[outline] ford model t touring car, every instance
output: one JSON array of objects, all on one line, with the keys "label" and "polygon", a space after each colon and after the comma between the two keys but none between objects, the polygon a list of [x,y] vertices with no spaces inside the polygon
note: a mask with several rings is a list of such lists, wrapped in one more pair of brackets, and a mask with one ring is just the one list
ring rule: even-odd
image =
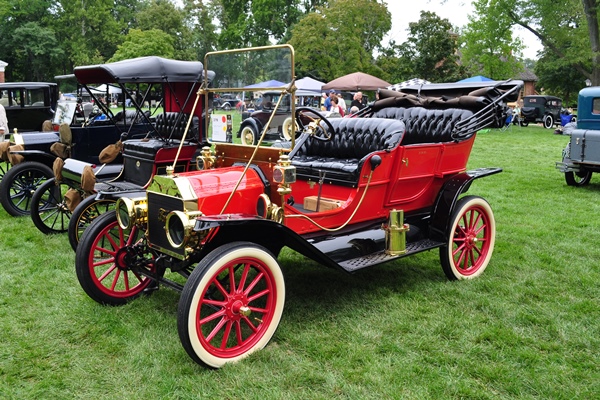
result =
[{"label": "ford model t touring car", "polygon": [[[500,172],[500,168],[465,169],[478,128],[501,125],[505,118],[506,101],[514,101],[522,82],[485,82],[485,86],[446,84],[407,88],[406,92],[380,91],[381,99],[356,117],[328,120],[312,109],[297,108],[292,112],[302,133],[290,146],[273,147],[249,146],[215,142],[212,154],[207,148],[202,157],[204,170],[154,176],[147,190],[118,198],[115,210],[96,218],[84,233],[76,253],[76,273],[81,286],[92,299],[103,304],[118,305],[165,285],[181,292],[177,316],[178,334],[186,352],[199,364],[217,368],[240,359],[265,346],[273,336],[282,316],[285,298],[285,281],[277,258],[284,245],[325,266],[349,273],[430,249],[438,249],[443,271],[450,280],[477,278],[486,268],[494,250],[495,220],[489,203],[475,195],[463,196],[474,180]],[[293,49],[287,45],[265,49],[209,53],[204,61],[205,68],[236,62],[251,66],[254,59],[261,60],[261,70],[277,71],[273,78],[283,82],[293,82]],[[239,76],[217,77],[216,90],[231,92],[239,88],[265,77],[240,70]],[[294,84],[279,89],[294,95]]]}]

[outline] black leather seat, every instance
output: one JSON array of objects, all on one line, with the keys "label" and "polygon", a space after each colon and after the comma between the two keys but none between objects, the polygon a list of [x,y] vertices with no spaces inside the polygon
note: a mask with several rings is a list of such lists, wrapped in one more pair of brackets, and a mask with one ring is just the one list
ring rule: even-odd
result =
[{"label": "black leather seat", "polygon": [[335,129],[335,134],[331,141],[321,141],[310,137],[299,145],[292,154],[291,162],[296,168],[297,178],[302,179],[319,180],[319,171],[325,172],[325,182],[354,187],[358,184],[360,171],[364,163],[374,151],[390,151],[399,145],[404,134],[405,126],[403,122],[391,119],[369,118],[342,118],[329,120]]},{"label": "black leather seat", "polygon": [[405,145],[425,143],[447,142],[452,141],[451,135],[454,128],[457,123],[473,116],[473,111],[464,109],[451,108],[443,110],[435,109],[428,109],[421,107],[389,107],[378,110],[374,113],[372,117],[396,119],[404,122],[406,127],[406,132],[401,144]]}]

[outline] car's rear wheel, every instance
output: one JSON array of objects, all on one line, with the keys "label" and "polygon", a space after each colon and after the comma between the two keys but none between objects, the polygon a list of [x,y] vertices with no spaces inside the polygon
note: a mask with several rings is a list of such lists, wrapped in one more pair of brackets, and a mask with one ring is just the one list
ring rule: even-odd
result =
[{"label": "car's rear wheel", "polygon": [[495,240],[495,220],[490,206],[483,198],[476,196],[465,196],[459,200],[454,208],[450,221],[448,235],[448,243],[440,248],[440,259],[444,273],[451,280],[471,279],[481,275],[487,266],[493,252]]},{"label": "car's rear wheel", "polygon": [[258,132],[256,132],[255,128],[249,125],[247,125],[242,129],[240,137],[241,137],[241,143],[245,145],[254,145],[258,143]]},{"label": "car's rear wheel", "polygon": [[178,306],[178,331],[183,347],[194,361],[213,368],[218,368],[228,363],[237,361],[262,348],[270,341],[279,323],[283,311],[285,296],[285,286],[282,272],[276,258],[266,249],[250,242],[234,242],[217,248],[208,254],[193,271],[184,287]]},{"label": "car's rear wheel", "polygon": [[554,124],[554,118],[552,115],[548,114],[544,116],[543,123],[544,128],[549,129],[553,128]]},{"label": "car's rear wheel", "polygon": [[231,110],[231,105],[229,103],[225,103],[222,108],[223,108],[223,110],[227,111]]},{"label": "car's rear wheel", "polygon": [[82,201],[74,210],[70,219],[68,227],[68,233],[69,241],[73,251],[76,251],[79,242],[85,230],[95,218],[104,213],[115,209],[116,200],[106,199],[96,200],[95,196],[89,196]]},{"label": "car's rear wheel", "polygon": [[115,211],[110,211],[96,218],[86,231],[77,249],[75,263],[76,272],[80,284],[89,297],[102,304],[111,305],[121,305],[141,295],[146,288],[151,284],[152,279],[141,274],[139,270],[143,268],[151,272],[155,270],[152,257],[147,250],[144,233],[136,226],[128,230],[124,230],[118,225]]},{"label": "car's rear wheel", "polygon": [[64,197],[65,193],[70,189],[70,186],[64,183],[56,184],[55,177],[48,180],[37,189],[31,199],[31,217],[34,224],[42,233],[47,234],[66,232],[68,228],[71,212],[68,207]]},{"label": "car's rear wheel", "polygon": [[580,186],[579,187],[588,185],[591,181],[592,173],[591,171],[583,169],[582,171],[576,172],[569,171],[565,173],[565,180],[568,186],[573,186]]},{"label": "car's rear wheel", "polygon": [[29,215],[31,207],[31,199],[37,188],[49,179],[53,178],[54,175],[52,169],[44,164],[37,162],[25,162],[11,167],[6,173],[0,183],[0,202],[8,214],[15,216]]}]

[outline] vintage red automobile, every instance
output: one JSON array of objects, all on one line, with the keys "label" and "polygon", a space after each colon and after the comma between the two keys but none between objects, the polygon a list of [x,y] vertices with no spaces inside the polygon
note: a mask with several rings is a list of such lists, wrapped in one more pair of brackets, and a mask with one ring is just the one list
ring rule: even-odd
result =
[{"label": "vintage red automobile", "polygon": [[[76,273],[81,286],[92,299],[103,304],[119,305],[164,286],[181,291],[177,317],[179,337],[187,353],[198,363],[215,368],[241,359],[269,343],[280,321],[285,301],[285,281],[277,258],[286,246],[327,267],[352,272],[430,249],[438,249],[443,271],[449,279],[470,279],[478,276],[487,268],[495,243],[495,219],[489,203],[480,196],[463,195],[476,179],[500,172],[500,168],[465,169],[478,129],[490,126],[501,127],[506,115],[506,102],[515,100],[522,81],[475,84],[439,84],[407,89],[403,92],[380,91],[381,98],[357,117],[328,120],[311,109],[297,108],[294,114],[302,132],[292,149],[216,143],[213,155],[204,154],[204,170],[155,176],[146,191],[117,201],[116,210],[100,216],[86,229],[76,252]],[[293,61],[293,48],[276,47]],[[174,273],[186,278],[185,284],[170,275]],[[303,124],[309,116],[314,121]]]}]

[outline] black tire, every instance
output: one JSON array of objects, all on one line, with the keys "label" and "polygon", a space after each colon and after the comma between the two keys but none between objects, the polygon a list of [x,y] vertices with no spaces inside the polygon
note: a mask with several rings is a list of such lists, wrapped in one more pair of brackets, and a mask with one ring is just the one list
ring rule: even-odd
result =
[{"label": "black tire", "polygon": [[520,120],[519,123],[520,126],[523,127],[527,127],[529,123],[528,121],[524,120]]},{"label": "black tire", "polygon": [[191,274],[183,289],[178,306],[178,332],[183,347],[193,360],[200,364],[214,368],[239,360],[262,348],[269,342],[278,326],[283,310],[285,298],[285,284],[279,264],[271,252],[261,246],[248,242],[234,242],[217,248],[204,257]]},{"label": "black tire", "polygon": [[1,181],[6,173],[9,169],[10,167],[10,163],[6,161],[0,160],[0,181]]},{"label": "black tire", "polygon": [[0,202],[9,215],[16,216],[30,215],[31,199],[35,191],[40,186],[49,179],[54,177],[52,169],[44,164],[37,162],[25,162],[14,166],[7,171],[0,183]]},{"label": "black tire", "polygon": [[568,186],[573,186],[580,187],[588,185],[591,182],[592,172],[588,170],[583,169],[577,173],[570,171],[565,173],[565,180]]},{"label": "black tire", "polygon": [[64,195],[71,187],[64,183],[56,184],[55,179],[53,178],[43,183],[35,192],[31,200],[31,217],[34,224],[42,233],[49,234],[66,232],[68,229],[69,221],[71,217],[71,213],[64,199]]},{"label": "black tire", "polygon": [[231,105],[229,103],[225,103],[222,108],[223,108],[223,110],[227,111],[231,110]]},{"label": "black tire", "polygon": [[107,305],[122,305],[142,295],[147,287],[152,283],[152,279],[140,274],[131,268],[140,263],[140,256],[149,262],[147,268],[153,272],[152,257],[148,254],[142,254],[138,251],[128,251],[133,246],[140,244],[145,240],[144,233],[136,227],[129,230],[122,230],[118,225],[115,211],[109,211],[95,219],[86,230],[76,251],[75,264],[76,273],[81,286],[88,296],[99,303]]},{"label": "black tire", "polygon": [[241,143],[245,145],[256,145],[258,142],[258,133],[254,127],[250,125],[246,125],[241,131],[240,137],[241,139]]},{"label": "black tire", "polygon": [[453,280],[471,279],[481,275],[486,268],[493,253],[496,232],[494,216],[490,206],[483,198],[476,196],[465,196],[458,201],[453,209],[449,223],[447,244],[441,247],[439,251],[442,268],[448,279]]},{"label": "black tire", "polygon": [[543,123],[544,128],[548,129],[552,129],[554,126],[554,118],[552,115],[548,114],[544,116]]},{"label": "black tire", "polygon": [[106,199],[96,200],[95,196],[90,196],[81,201],[80,203],[73,212],[68,225],[68,232],[69,242],[73,250],[76,251],[79,242],[84,232],[94,219],[104,213],[114,209],[116,201],[111,199]]}]

